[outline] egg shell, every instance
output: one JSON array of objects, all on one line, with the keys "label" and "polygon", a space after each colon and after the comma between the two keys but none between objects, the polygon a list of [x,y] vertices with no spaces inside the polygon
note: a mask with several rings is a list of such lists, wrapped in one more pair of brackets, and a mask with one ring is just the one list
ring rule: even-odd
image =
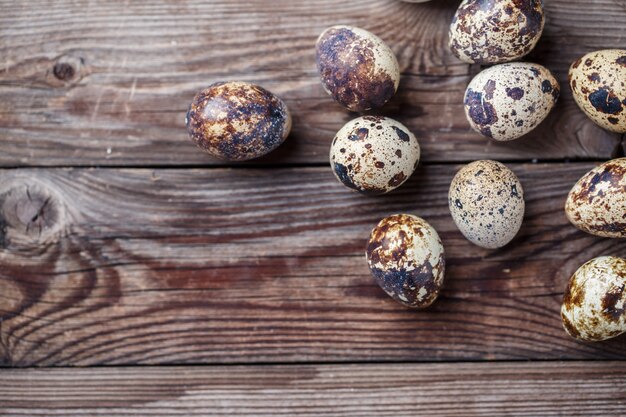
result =
[{"label": "egg shell", "polygon": [[563,325],[568,334],[577,339],[588,341],[600,341],[615,337],[626,332],[626,260],[621,258],[606,256],[593,259],[582,266],[571,277],[564,296],[561,311]]},{"label": "egg shell", "polygon": [[558,82],[548,69],[540,65],[529,63],[508,63],[494,66],[479,73],[470,83],[465,93],[464,104],[466,116],[472,128],[476,131],[487,137],[500,141],[507,141],[516,139],[530,132],[542,122],[553,108],[559,97],[560,89]]},{"label": "egg shell", "polygon": [[467,63],[490,64],[508,62],[525,56],[534,48],[542,34],[544,23],[544,12],[541,0],[463,0],[453,18],[449,33],[449,45],[452,51],[458,58]]},{"label": "egg shell", "polygon": [[351,111],[359,112],[382,107],[388,101],[393,97],[398,88],[400,80],[400,72],[397,60],[392,50],[377,36],[363,29],[349,26],[334,26],[324,31],[318,39],[316,44],[317,66],[324,89],[338,102]]},{"label": "egg shell", "polygon": [[473,162],[465,166],[456,174],[451,183],[449,193],[449,208],[455,223],[463,235],[471,242],[481,247],[493,249],[502,247],[509,243],[517,234],[522,224],[525,208],[523,189],[519,180],[515,174],[504,165],[495,161],[483,160]]},{"label": "egg shell", "polygon": [[382,219],[371,233],[366,250],[366,259],[371,272],[378,285],[392,298],[405,306],[413,308],[425,308],[432,304],[440,292],[444,279],[445,262],[443,245],[435,229],[423,219],[414,215],[398,214]]},{"label": "egg shell", "polygon": [[375,116],[363,116],[350,121],[339,130],[332,142],[330,153],[331,165],[336,176],[345,186],[365,194],[375,195],[386,193],[402,185],[413,173],[419,163],[420,153],[420,147],[417,139],[406,126],[390,118]]},{"label": "egg shell", "polygon": [[263,156],[278,147],[287,137],[291,128],[291,117],[287,106],[276,96],[262,87],[244,82],[218,82],[199,92],[194,98],[188,110],[186,117],[187,130],[194,143],[209,154],[217,158],[232,161],[243,161]]},{"label": "egg shell", "polygon": [[604,163],[585,174],[574,186],[568,195],[565,206],[565,210],[567,217],[572,224],[581,230],[597,236],[613,238],[626,238],[626,158],[619,158]]},{"label": "egg shell", "polygon": [[602,128],[619,133],[626,133],[626,50],[602,50],[589,53],[578,60],[570,67],[569,74],[570,85],[575,100],[584,113]]}]

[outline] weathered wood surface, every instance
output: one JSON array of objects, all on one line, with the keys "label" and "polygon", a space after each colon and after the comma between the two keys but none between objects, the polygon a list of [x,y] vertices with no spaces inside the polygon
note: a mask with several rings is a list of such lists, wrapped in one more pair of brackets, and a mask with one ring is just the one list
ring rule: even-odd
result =
[{"label": "weathered wood surface", "polygon": [[[74,169],[24,169],[0,171],[0,265],[0,358],[4,364],[21,366],[124,364],[297,362],[410,360],[571,359],[626,358],[625,337],[594,345],[572,341],[562,329],[558,310],[566,281],[579,265],[598,255],[626,256],[625,242],[591,237],[569,225],[563,211],[565,197],[572,185],[592,164],[569,164],[510,164],[526,188],[527,216],[519,236],[506,249],[485,251],[464,240],[453,224],[447,206],[447,190],[457,166],[423,166],[404,188],[381,198],[365,197],[346,190],[327,168],[164,170]],[[388,298],[372,281],[364,259],[364,246],[369,232],[381,217],[398,212],[418,213],[432,223],[441,234],[447,253],[447,282],[439,301],[428,311],[408,311]]]},{"label": "weathered wood surface", "polygon": [[259,163],[320,163],[328,161],[328,146],[335,132],[353,116],[339,107],[324,92],[317,78],[314,60],[314,42],[319,33],[329,25],[340,23],[354,24],[374,31],[387,41],[399,57],[403,75],[399,94],[382,112],[406,123],[421,139],[425,161],[462,161],[485,158],[516,160],[578,158],[606,158],[624,153],[622,138],[599,129],[576,108],[566,83],[566,69],[575,59],[592,50],[611,47],[626,48],[626,0],[552,0],[546,3],[548,21],[543,39],[528,60],[539,62],[553,70],[562,84],[563,98],[545,123],[527,138],[509,143],[493,143],[470,131],[461,106],[465,86],[481,68],[465,65],[452,56],[447,47],[447,27],[459,0],[440,0],[422,4],[409,4],[394,0],[374,0],[351,2],[342,0],[290,1],[175,1],[155,0],[136,2],[118,0],[105,2],[58,0],[20,2],[0,0],[0,166],[49,165],[75,166],[80,165],[193,165],[218,163],[201,154],[191,145],[184,128],[184,111],[197,90],[216,80],[239,79],[260,83],[285,98],[294,115],[294,131],[285,145]]},{"label": "weathered wood surface", "polygon": [[22,370],[5,370],[0,381],[0,417],[68,415],[120,417],[140,415],[179,416],[203,415],[240,416],[416,416],[597,416],[602,417],[623,416],[626,408],[626,362],[559,362],[555,363],[400,364],[317,366],[296,366],[120,368]]}]

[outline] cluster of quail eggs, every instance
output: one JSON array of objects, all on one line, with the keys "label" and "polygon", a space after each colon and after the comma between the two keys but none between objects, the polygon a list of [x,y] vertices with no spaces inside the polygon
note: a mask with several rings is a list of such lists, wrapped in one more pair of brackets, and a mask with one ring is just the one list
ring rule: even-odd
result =
[{"label": "cluster of quail eggs", "polygon": [[[561,315],[564,327],[571,336],[581,340],[590,341],[606,340],[626,332],[626,259],[609,256],[603,256],[591,260],[579,268],[570,279],[562,302]],[[589,171],[573,187],[566,198],[565,211],[570,222],[579,229],[593,235],[606,238],[626,238],[626,158],[618,158],[604,163]]]},{"label": "cluster of quail eggs", "polygon": [[[335,135],[330,145],[330,163],[335,176],[345,187],[366,195],[385,194],[401,186],[415,171],[420,161],[420,145],[415,135],[398,120],[370,114],[386,104],[396,93],[400,84],[400,70],[395,54],[383,40],[369,31],[351,26],[333,26],[322,32],[316,43],[317,68],[324,90],[349,112],[369,112],[346,123]],[[462,62],[490,66],[471,79],[464,96],[464,109],[471,129],[495,141],[512,141],[534,130],[548,115],[559,99],[560,85],[550,70],[538,64],[517,61],[532,51],[542,35],[545,18],[542,0],[462,0],[450,25],[449,48]],[[214,157],[231,161],[242,161],[260,157],[277,148],[289,136],[292,118],[284,101],[262,87],[244,82],[218,82],[199,92],[190,105],[186,119],[189,135],[198,146]],[[371,232],[366,248],[366,260],[376,283],[393,299],[410,308],[426,308],[435,301],[443,286],[445,264],[444,247],[435,229],[425,219],[409,214],[395,214],[381,220]],[[524,190],[516,174],[500,162],[482,159],[466,165],[457,172],[450,185],[448,199],[452,219],[465,238],[475,245],[489,249],[502,248],[513,240],[522,226],[525,211]],[[563,301],[561,315],[567,333],[582,340],[603,340],[626,332],[626,260],[613,257],[600,257],[587,262],[572,276]],[[598,125],[613,132],[626,133],[626,50],[602,50],[585,55],[571,66],[569,74],[570,86],[579,107]],[[601,237],[626,238],[626,157],[604,163],[583,176],[569,194],[565,208],[568,219],[581,230]],[[421,3],[429,0],[402,0],[411,3]]]},{"label": "cluster of quail eggs", "polygon": [[[360,112],[379,109],[395,95],[400,82],[400,72],[398,62],[391,48],[379,37],[363,29],[349,26],[335,26],[327,29],[320,35],[316,43],[316,60],[321,82],[326,92],[349,111]],[[347,187],[365,194],[375,195],[389,192],[400,186],[412,175],[420,160],[420,146],[414,134],[400,122],[386,117],[367,115],[349,121],[337,133],[331,143],[329,159],[336,177]]]},{"label": "cluster of quail eggs", "polygon": [[[366,260],[376,283],[392,298],[407,307],[422,308],[429,306],[435,301],[443,285],[445,262],[443,245],[435,229],[422,218],[407,214],[396,214],[381,220],[371,233],[366,250]],[[402,123],[387,117],[364,115],[348,122],[339,130],[332,141],[329,158],[334,173],[338,180],[348,188],[367,195],[378,195],[387,193],[401,186],[415,171],[420,161],[420,147],[417,137]],[[392,50],[377,36],[363,29],[347,26],[334,26],[324,31],[319,37],[316,44],[317,67],[325,91],[349,111],[360,112],[379,109],[393,97],[400,83],[400,74],[398,62]]]},{"label": "cluster of quail eggs", "polygon": [[[526,56],[538,42],[544,27],[544,13],[542,0],[498,0],[492,1],[464,0],[455,14],[449,32],[449,46],[453,53],[464,62],[492,66],[485,69],[470,81],[464,96],[464,107],[468,122],[475,131],[495,141],[510,141],[519,138],[533,130],[547,117],[559,98],[560,88],[556,79],[548,69],[538,64],[525,62],[511,62]],[[453,179],[449,193],[449,207],[454,221],[461,232],[472,243],[485,248],[499,248],[509,243],[521,228],[524,212],[524,200],[522,187],[515,174],[496,161],[476,161],[462,168]],[[606,256],[593,259],[578,269],[571,278],[562,303],[561,315],[564,327],[568,334],[580,340],[593,341],[605,340],[626,332],[626,259]],[[577,104],[597,125],[614,132],[626,134],[626,50],[600,50],[588,54],[574,62],[569,71],[570,86]],[[601,237],[626,238],[626,157],[607,162],[593,169],[576,183],[567,197],[565,212],[571,223],[582,231]]]}]

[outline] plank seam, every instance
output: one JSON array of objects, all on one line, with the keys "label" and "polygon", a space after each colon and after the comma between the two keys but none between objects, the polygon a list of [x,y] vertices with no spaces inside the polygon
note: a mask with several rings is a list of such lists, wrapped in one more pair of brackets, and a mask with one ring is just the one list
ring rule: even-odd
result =
[{"label": "plank seam", "polygon": [[161,367],[165,368],[182,367],[204,367],[208,368],[225,367],[235,367],[248,366],[252,367],[277,366],[331,366],[354,365],[388,365],[395,364],[418,365],[449,364],[473,364],[542,363],[606,363],[613,362],[626,363],[626,359],[617,359],[613,358],[599,359],[580,359],[564,358],[562,359],[504,359],[482,360],[453,360],[425,361],[402,360],[376,361],[366,361],[362,360],[354,361],[330,361],[290,362],[239,362],[201,363],[191,362],[147,364],[98,364],[83,366],[52,365],[48,366],[12,366],[0,365],[0,369],[17,369],[21,370],[34,369],[65,369],[88,368],[148,368]]},{"label": "plank seam", "polygon": [[[113,170],[118,169],[148,169],[171,170],[200,169],[234,169],[238,170],[253,169],[278,169],[301,168],[311,168],[330,167],[330,162],[315,162],[312,163],[261,164],[263,163],[249,164],[228,164],[220,165],[198,164],[183,164],[169,165],[165,164],[131,165],[22,165],[12,165],[0,166],[0,170],[41,169],[90,169],[88,168]],[[608,160],[603,158],[540,159],[496,159],[503,164],[571,164],[602,163]],[[476,160],[459,160],[457,161],[420,161],[420,166],[439,166],[462,165],[468,164]],[[625,139],[623,135],[621,145]],[[620,157],[624,155],[619,155],[615,157]]]}]

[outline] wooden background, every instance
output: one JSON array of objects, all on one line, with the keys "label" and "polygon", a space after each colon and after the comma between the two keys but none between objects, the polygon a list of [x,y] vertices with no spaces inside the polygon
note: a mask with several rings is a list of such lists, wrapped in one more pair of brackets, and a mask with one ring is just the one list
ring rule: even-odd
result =
[{"label": "wooden background", "polygon": [[[626,154],[626,138],[598,128],[577,109],[566,82],[568,65],[586,52],[603,48],[626,48],[626,0],[545,0],[547,23],[543,38],[528,60],[548,66],[562,83],[562,98],[546,121],[528,137],[509,143],[492,142],[470,131],[461,107],[464,88],[481,67],[462,64],[447,50],[447,28],[459,0],[436,0],[422,5],[393,0],[229,1],[176,1],[0,0],[0,416],[97,415],[419,415],[625,415],[626,403],[626,337],[594,344],[572,341],[560,326],[559,307],[567,279],[582,263],[598,255],[626,256],[626,243],[587,235],[569,225],[562,210],[567,192],[579,177],[599,162]],[[422,167],[403,188],[383,197],[366,197],[350,192],[337,182],[328,166],[328,148],[334,133],[352,117],[324,93],[315,70],[314,42],[327,26],[344,23],[360,26],[380,35],[396,52],[403,73],[399,93],[381,112],[405,123],[419,137],[423,152]],[[294,115],[294,130],[285,144],[271,155],[249,163],[225,165],[202,154],[190,143],[183,124],[186,107],[197,90],[219,79],[258,82],[283,97]],[[380,218],[398,212],[417,213],[437,227],[447,252],[446,286],[436,304],[427,311],[409,311],[392,301],[372,281],[363,258],[367,234]],[[500,159],[518,174],[527,194],[527,214],[520,235],[504,249],[486,250],[470,245],[455,228],[447,208],[447,186],[461,164],[477,159]]]}]

